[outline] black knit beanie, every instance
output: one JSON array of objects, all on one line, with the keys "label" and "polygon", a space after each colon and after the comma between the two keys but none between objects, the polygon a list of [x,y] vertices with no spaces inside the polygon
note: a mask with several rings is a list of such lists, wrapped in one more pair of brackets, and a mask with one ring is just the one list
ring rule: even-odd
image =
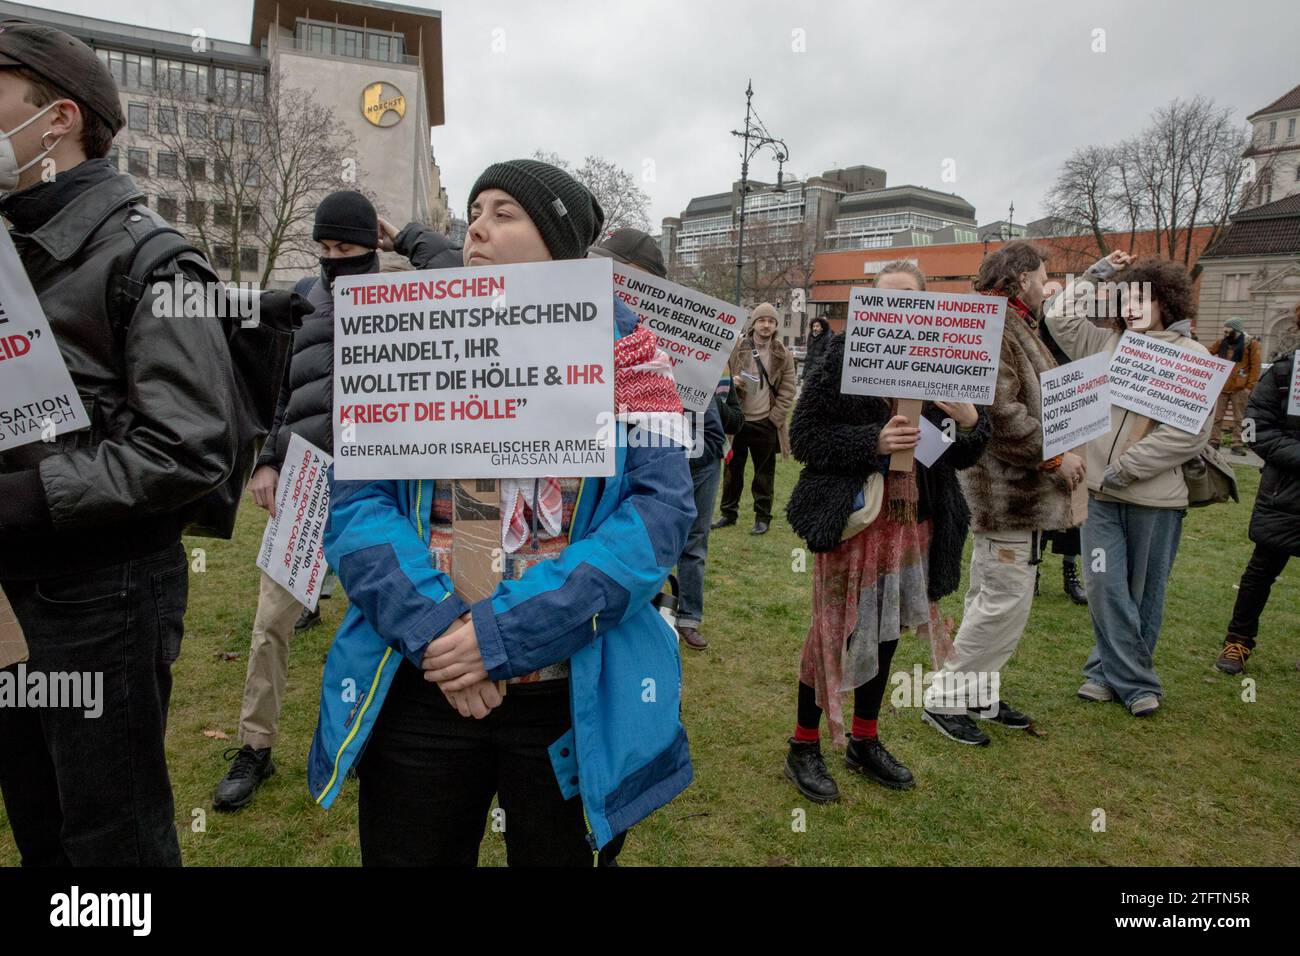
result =
[{"label": "black knit beanie", "polygon": [[599,238],[604,222],[604,212],[590,191],[570,175],[557,167],[536,160],[518,159],[491,165],[483,172],[470,191],[467,212],[482,191],[497,187],[511,196],[528,214],[537,228],[553,260],[585,258],[589,246]]},{"label": "black knit beanie", "polygon": [[371,202],[359,192],[348,190],[332,192],[322,200],[316,211],[312,236],[314,240],[330,240],[346,242],[374,249],[378,247],[378,216]]}]

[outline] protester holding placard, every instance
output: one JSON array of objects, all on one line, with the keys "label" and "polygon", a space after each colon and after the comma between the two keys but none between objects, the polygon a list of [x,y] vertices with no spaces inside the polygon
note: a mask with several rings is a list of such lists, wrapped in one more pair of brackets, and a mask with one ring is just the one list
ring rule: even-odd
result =
[{"label": "protester holding placard", "polygon": [[1016,649],[1032,608],[1036,567],[1040,560],[1044,532],[1075,527],[1070,495],[1084,477],[1084,461],[1069,452],[1044,462],[1039,375],[1056,364],[1038,333],[1038,313],[1044,297],[1046,251],[1028,241],[1013,241],[983,259],[975,284],[976,292],[1008,297],[993,403],[987,409],[993,427],[985,455],[958,476],[972,514],[973,546],[965,611],[952,651],[940,670],[938,681],[927,690],[923,720],[955,742],[983,746],[991,741],[972,718],[1021,729],[1031,726],[1031,719],[999,698],[990,700],[1001,683],[1001,670]]},{"label": "protester holding placard", "polygon": [[1300,557],[1300,401],[1297,397],[1297,353],[1293,351],[1275,359],[1252,391],[1245,418],[1254,423],[1254,440],[1250,447],[1265,461],[1248,531],[1255,548],[1240,581],[1233,613],[1216,668],[1228,674],[1240,674],[1256,645],[1260,620],[1274,583],[1292,557]]},{"label": "protester holding placard", "polygon": [[227,482],[237,453],[235,385],[223,322],[206,312],[183,317],[170,299],[173,278],[214,284],[217,276],[197,253],[174,255],[159,264],[137,299],[117,295],[137,242],[166,223],[149,208],[135,182],[105,159],[124,120],[114,79],[89,46],[63,32],[35,24],[7,20],[0,24],[0,208],[22,262],[5,261],[2,269],[28,277],[90,420],[90,427],[0,452],[0,579],[26,638],[33,673],[99,673],[105,690],[100,720],[73,710],[0,708],[0,786],[13,834],[24,865],[133,866],[180,865],[180,854],[164,741],[174,662],[180,652],[190,567],[180,539],[194,503]]},{"label": "protester holding placard", "polygon": [[764,302],[751,312],[749,329],[737,344],[729,361],[731,377],[739,393],[745,420],[732,445],[732,453],[725,466],[719,518],[711,526],[716,529],[736,524],[748,457],[753,456],[754,474],[751,486],[756,520],[750,533],[757,535],[766,534],[771,520],[777,453],[789,456],[788,419],[796,391],[796,368],[793,355],[776,336],[776,310],[771,304]]},{"label": "protester holding placard", "polygon": [[1221,337],[1210,346],[1210,353],[1234,363],[1233,367],[1216,403],[1210,443],[1216,448],[1221,446],[1223,426],[1227,411],[1231,407],[1233,414],[1231,433],[1231,451],[1235,454],[1243,453],[1242,438],[1242,424],[1248,399],[1259,380],[1261,364],[1261,342],[1245,333],[1244,320],[1234,315],[1224,325]]},{"label": "protester holding placard", "polygon": [[[937,601],[956,589],[961,579],[960,559],[970,517],[955,474],[982,456],[991,428],[988,412],[969,403],[926,402],[922,414],[938,427],[950,421],[953,440],[938,461],[927,468],[914,459],[909,472],[889,470],[892,452],[917,447],[920,432],[884,398],[841,393],[845,337],[831,335],[820,362],[811,366],[792,419],[791,442],[795,457],[805,465],[786,510],[791,525],[815,554],[811,624],[800,659],[796,728],[785,760],[785,774],[806,798],[818,802],[837,801],[840,792],[821,755],[819,726],[825,710],[835,745],[846,745],[840,694],[853,690],[854,710],[846,754],[847,768],[892,789],[911,789],[914,776],[879,742],[877,723],[894,651],[903,630],[914,627],[938,644],[947,638]],[[846,528],[868,481],[884,479],[879,513],[865,528],[845,538]],[[890,263],[881,270],[878,288],[923,291],[925,281],[909,263]]]},{"label": "protester holding placard", "polygon": [[[1196,433],[1152,420],[1113,404],[1110,433],[1087,442],[1089,516],[1082,529],[1083,552],[1094,563],[1085,578],[1096,643],[1084,667],[1085,680],[1077,695],[1087,701],[1120,700],[1134,716],[1149,716],[1159,708],[1163,690],[1153,660],[1163,617],[1165,592],[1178,547],[1189,495],[1181,466],[1196,456],[1210,439],[1210,420]],[[1196,298],[1186,269],[1169,260],[1152,257],[1134,261],[1128,254],[1118,250],[1093,265],[1082,278],[1069,284],[1048,306],[1046,321],[1055,339],[1071,359],[1116,352],[1125,329],[1185,350],[1209,354],[1191,335]],[[1108,327],[1098,327],[1086,318],[1097,311],[1097,283],[1112,282],[1119,286],[1120,322]]]},{"label": "protester holding placard", "polygon": [[[274,514],[278,481],[292,436],[299,435],[328,455],[333,451],[332,421],[334,312],[333,284],[336,277],[379,272],[379,248],[394,249],[394,239],[405,237],[403,248],[417,269],[459,263],[459,255],[446,238],[432,234],[426,237],[410,226],[400,237],[392,226],[379,218],[371,202],[358,191],[342,190],[327,195],[316,209],[312,234],[320,249],[319,273],[305,293],[314,310],[294,336],[291,364],[282,386],[275,421],[263,447],[248,488],[258,506]],[[239,725],[240,747],[233,751],[231,766],[214,791],[213,808],[222,811],[236,811],[249,803],[261,782],[275,772],[271,751],[277,740],[280,708],[288,678],[290,640],[310,614],[319,617],[319,612],[305,606],[263,571],[253,625]]]},{"label": "protester holding placard", "polygon": [[[679,553],[695,512],[684,444],[646,431],[657,418],[682,414],[667,358],[631,311],[615,300],[614,399],[618,419],[614,475],[580,481],[559,477],[504,482],[499,513],[488,511],[502,579],[488,598],[466,602],[453,583],[464,571],[453,564],[460,510],[453,512],[450,480],[335,481],[325,548],[352,602],[326,661],[318,726],[309,761],[310,786],[318,802],[328,807],[361,750],[359,824],[363,864],[474,865],[492,798],[497,795],[510,865],[587,865],[612,862],[628,828],[682,791],[693,775],[680,718],[680,663],[672,634],[652,603]],[[532,159],[489,166],[471,189],[464,263],[472,267],[582,258],[599,234],[604,212],[588,190],[561,170]],[[616,410],[592,408],[593,418]]]}]

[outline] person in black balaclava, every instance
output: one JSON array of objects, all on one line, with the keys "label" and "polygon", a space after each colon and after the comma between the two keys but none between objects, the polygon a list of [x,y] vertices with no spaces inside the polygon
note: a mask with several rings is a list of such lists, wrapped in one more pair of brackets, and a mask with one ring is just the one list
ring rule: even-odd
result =
[{"label": "person in black balaclava", "polygon": [[[370,201],[358,191],[331,192],[317,207],[312,235],[320,247],[320,273],[305,293],[315,311],[305,319],[302,328],[295,333],[291,363],[283,384],[276,418],[248,486],[257,505],[272,513],[275,508],[278,478],[293,434],[298,434],[322,450],[332,454],[333,310],[333,284],[339,277],[380,272],[379,248],[392,248],[393,227],[379,217]],[[280,705],[288,677],[289,643],[291,636],[320,622],[320,611],[309,611],[270,577],[263,573],[253,628],[240,721],[240,746],[213,796],[215,810],[236,811],[250,802],[258,785],[275,771],[270,752],[277,738]],[[450,246],[441,236],[404,251],[416,269],[459,264],[459,255],[441,256]]]}]

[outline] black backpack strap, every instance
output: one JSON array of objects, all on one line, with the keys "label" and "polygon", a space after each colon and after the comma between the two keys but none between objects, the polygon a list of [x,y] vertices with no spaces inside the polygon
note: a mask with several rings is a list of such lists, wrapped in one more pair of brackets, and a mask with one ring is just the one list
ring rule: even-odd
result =
[{"label": "black backpack strap", "polygon": [[116,276],[111,288],[110,315],[116,328],[125,330],[137,305],[148,288],[150,278],[157,269],[183,253],[193,253],[201,257],[202,253],[177,230],[167,225],[150,230],[138,240],[128,257],[120,274]]}]

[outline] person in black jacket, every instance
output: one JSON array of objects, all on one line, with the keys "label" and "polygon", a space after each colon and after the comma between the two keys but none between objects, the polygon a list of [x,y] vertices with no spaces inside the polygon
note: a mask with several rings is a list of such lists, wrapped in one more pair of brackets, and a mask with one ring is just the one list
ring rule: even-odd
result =
[{"label": "person in black jacket", "polygon": [[1233,613],[1216,668],[1227,674],[1241,674],[1256,644],[1260,619],[1274,583],[1292,557],[1300,557],[1300,416],[1287,414],[1297,352],[1292,352],[1274,361],[1258,381],[1249,398],[1244,422],[1254,421],[1255,435],[1251,447],[1265,461],[1249,527],[1249,537],[1256,546],[1240,581]]},{"label": "person in black jacket", "polygon": [[[914,461],[911,472],[889,471],[891,453],[917,447],[921,430],[894,412],[888,399],[840,393],[845,336],[836,334],[809,373],[793,415],[790,441],[796,458],[805,464],[787,507],[787,520],[815,554],[811,625],[802,653],[799,677],[797,721],[785,763],[785,774],[803,795],[814,802],[834,802],[840,797],[837,785],[828,772],[820,748],[820,721],[825,710],[837,745],[845,742],[839,695],[854,690],[854,714],[846,754],[846,767],[894,790],[914,787],[913,774],[883,747],[877,733],[877,720],[889,674],[889,665],[902,630],[912,627],[925,631],[937,651],[946,639],[937,601],[957,588],[961,574],[961,554],[971,518],[955,472],[979,461],[992,430],[986,411],[966,403],[926,402],[921,413],[953,439],[951,445],[929,469]],[[866,482],[883,475],[880,511],[866,528],[842,540],[852,512],[866,506]],[[910,262],[889,263],[881,272],[878,287],[922,291],[925,278]]]},{"label": "person in black jacket", "polygon": [[[294,337],[291,365],[283,383],[276,418],[248,487],[256,504],[274,515],[278,480],[292,435],[297,434],[325,452],[332,454],[333,318],[332,283],[341,276],[379,272],[379,248],[405,254],[418,269],[460,264],[459,252],[445,238],[413,222],[399,234],[392,225],[378,217],[372,204],[360,193],[346,190],[333,193],[323,199],[316,211],[312,237],[320,244],[320,274],[306,294],[314,310]],[[275,772],[270,753],[277,739],[281,703],[288,677],[289,645],[292,633],[306,629],[320,614],[311,615],[289,592],[263,572],[249,653],[240,720],[240,747],[231,751],[232,765],[214,790],[213,809],[232,812],[248,805],[261,782]]]},{"label": "person in black jacket", "polygon": [[809,373],[825,351],[833,335],[829,321],[820,315],[810,321],[809,332],[804,359],[803,378],[806,378]]},{"label": "person in black jacket", "polygon": [[[181,648],[190,567],[180,538],[198,503],[230,478],[238,450],[236,389],[222,316],[181,316],[173,299],[173,278],[208,285],[218,280],[199,254],[181,253],[158,267],[138,298],[109,299],[137,244],[166,222],[148,207],[138,186],[105,159],[124,122],[114,79],[92,50],[66,33],[36,24],[4,20],[0,32],[0,211],[91,424],[86,428],[0,451],[0,582],[24,634],[29,659],[0,674],[0,687],[26,689],[37,674],[53,686],[81,688],[81,705],[0,706],[0,791],[24,866],[164,866],[181,864],[164,743],[174,663]],[[33,413],[20,407],[0,409],[9,422]]]}]

